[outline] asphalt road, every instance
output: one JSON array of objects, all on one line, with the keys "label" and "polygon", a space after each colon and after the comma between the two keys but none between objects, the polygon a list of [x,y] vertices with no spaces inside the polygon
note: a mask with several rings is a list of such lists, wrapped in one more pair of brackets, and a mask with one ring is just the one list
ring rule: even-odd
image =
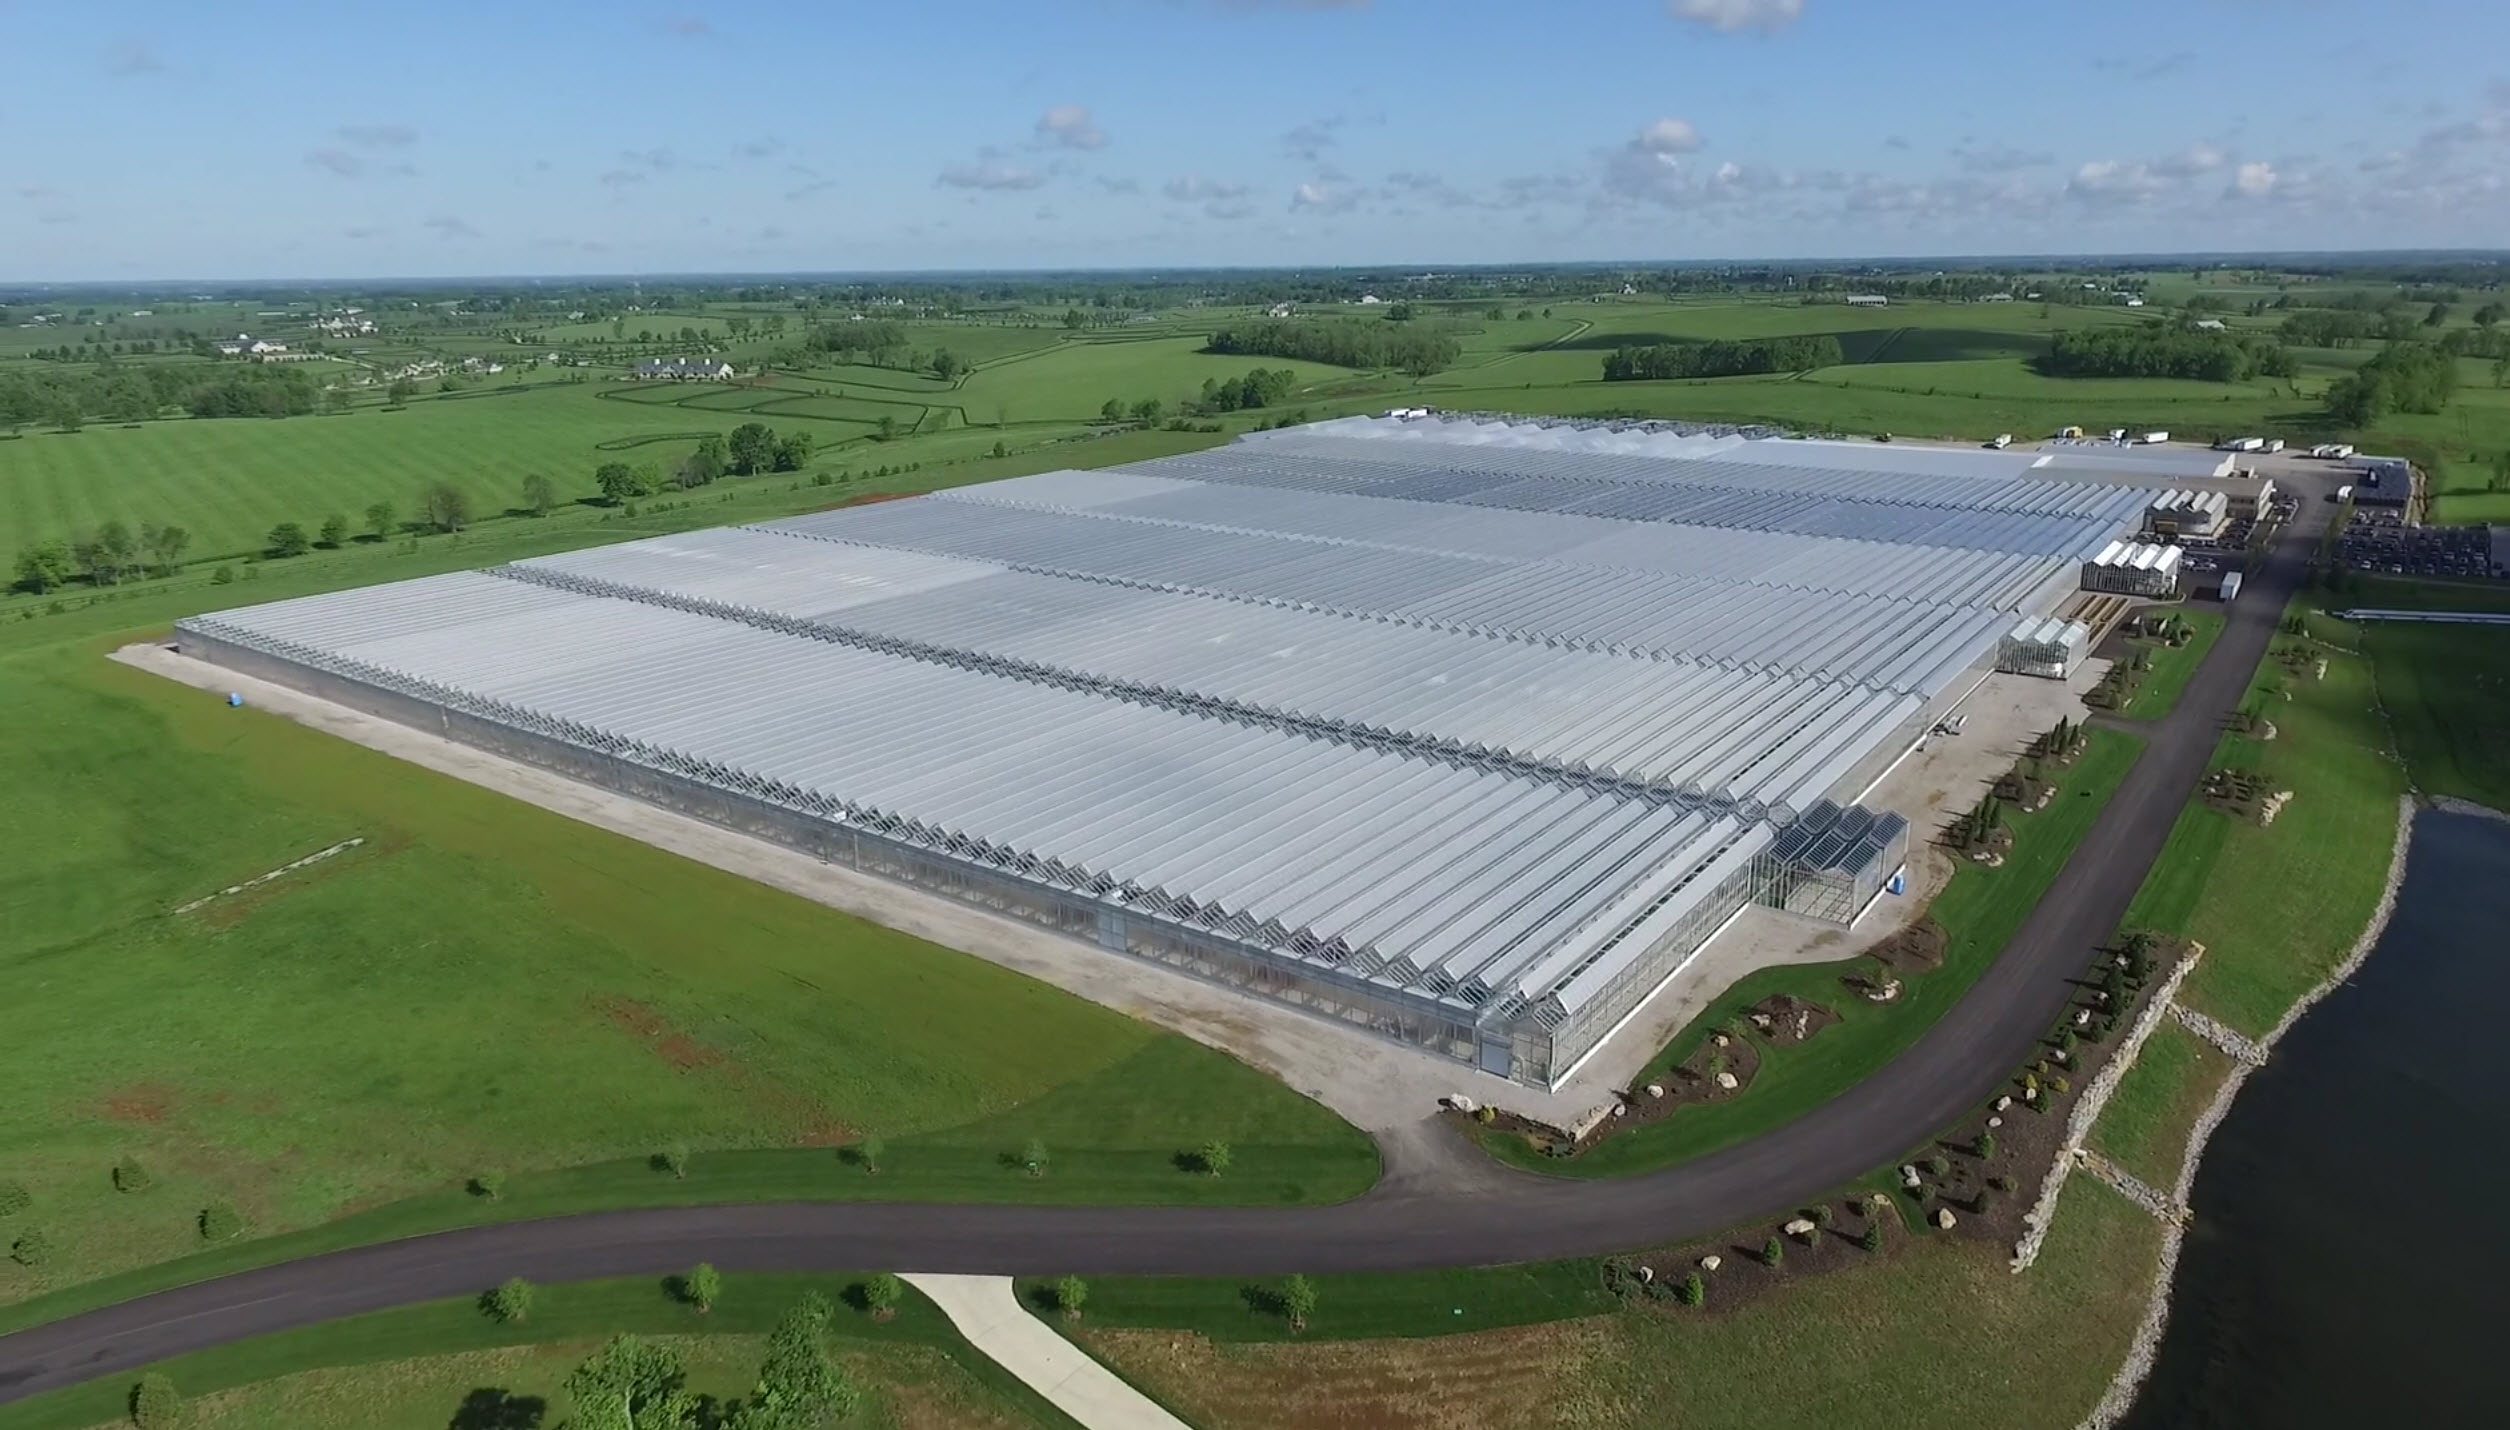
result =
[{"label": "asphalt road", "polygon": [[1338,1207],[1277,1209],[1093,1208],[887,1204],[762,1204],[604,1213],[467,1229],[328,1254],[185,1286],[0,1338],[0,1403],[238,1340],[416,1302],[475,1293],[512,1275],[550,1282],[669,1273],[703,1260],[730,1271],[892,1270],[947,1273],[1241,1275],[1415,1269],[1584,1255],[1701,1235],[1769,1214],[1901,1159],[1995,1091],[2059,1017],[2098,946],[2115,930],[2202,776],[2223,725],[2242,697],[2328,516],[2315,491],[2305,491],[2297,517],[2230,612],[2227,628],[2167,719],[2146,728],[2147,748],[2050,890],[1979,982],[1908,1052],[1831,1103],[1759,1138],[1656,1174],[1609,1181],[1568,1181],[1487,1168],[1449,1182],[1405,1176]]}]

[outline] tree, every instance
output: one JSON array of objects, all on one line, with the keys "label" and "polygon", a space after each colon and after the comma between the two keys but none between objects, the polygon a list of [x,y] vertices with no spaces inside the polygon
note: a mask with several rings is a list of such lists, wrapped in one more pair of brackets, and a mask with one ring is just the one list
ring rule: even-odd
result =
[{"label": "tree", "polygon": [[535,472],[525,475],[521,485],[521,492],[524,505],[535,517],[544,517],[554,508],[558,499],[554,483],[547,475]]},{"label": "tree", "polygon": [[885,1153],[885,1142],[877,1134],[866,1134],[856,1144],[855,1157],[868,1174],[877,1174],[880,1169],[880,1162]]},{"label": "tree", "polygon": [[219,1201],[206,1207],[198,1214],[197,1229],[202,1239],[213,1243],[231,1240],[243,1231],[242,1217],[232,1205]]},{"label": "tree", "polygon": [[335,549],[344,545],[350,534],[350,524],[346,515],[335,513],[325,518],[319,529],[317,544],[327,549]]},{"label": "tree", "polygon": [[1103,405],[1100,411],[1100,421],[1107,423],[1116,423],[1124,421],[1126,416],[1125,406],[1121,398],[1110,398]]},{"label": "tree", "polygon": [[466,526],[470,518],[469,498],[463,490],[448,482],[439,482],[430,488],[425,499],[426,522],[441,532],[458,532]]},{"label": "tree", "polygon": [[408,378],[404,377],[396,379],[390,383],[387,389],[388,406],[396,408],[405,406],[408,400],[416,391],[416,383]]},{"label": "tree", "polygon": [[1195,1161],[1202,1171],[1216,1178],[1223,1174],[1231,1163],[1232,1157],[1230,1145],[1226,1141],[1212,1140],[1202,1145],[1195,1154]]},{"label": "tree", "polygon": [[42,594],[66,584],[74,573],[73,556],[67,545],[57,539],[21,549],[17,556],[14,569],[16,588],[35,594]]},{"label": "tree", "polygon": [[773,465],[776,445],[775,433],[763,423],[749,422],[737,426],[730,434],[727,451],[729,471],[738,475],[751,475],[767,471]]},{"label": "tree", "polygon": [[168,1430],[179,1423],[182,1411],[181,1398],[172,1380],[162,1372],[150,1371],[140,1377],[129,1395],[128,1414],[133,1424],[143,1430]]},{"label": "tree", "polygon": [[1385,311],[1385,318],[1391,322],[1401,323],[1411,321],[1415,315],[1414,306],[1408,302],[1397,302],[1388,306]]},{"label": "tree", "polygon": [[375,539],[380,540],[390,534],[397,524],[397,510],[391,502],[379,500],[369,505],[364,512],[367,530]]},{"label": "tree", "polygon": [[2480,328],[2489,329],[2501,323],[2505,316],[2510,316],[2510,310],[2501,301],[2493,301],[2482,305],[2475,309],[2471,316],[2474,324]]},{"label": "tree", "polygon": [[806,431],[797,431],[779,439],[774,446],[772,466],[775,471],[798,471],[806,467],[812,455],[815,443],[811,434]]},{"label": "tree", "polygon": [[536,1289],[532,1283],[519,1276],[506,1280],[483,1296],[482,1307],[493,1319],[503,1323],[520,1323],[527,1320]]},{"label": "tree", "polygon": [[10,1247],[10,1258],[18,1264],[30,1268],[41,1266],[49,1259],[52,1247],[48,1234],[39,1227],[28,1229],[13,1240]]},{"label": "tree", "polygon": [[1703,1305],[1706,1298],[1706,1283],[1702,1274],[1695,1270],[1687,1275],[1680,1289],[1679,1296],[1684,1305],[1695,1307]]},{"label": "tree", "polygon": [[1048,1149],[1041,1139],[1031,1137],[1024,1145],[1018,1161],[1031,1177],[1043,1177],[1049,1158]]},{"label": "tree", "polygon": [[564,1386],[577,1407],[579,1430],[675,1430],[694,1423],[697,1401],[685,1388],[685,1371],[677,1353],[632,1335],[619,1335],[569,1373]]},{"label": "tree", "polygon": [[683,1297],[702,1314],[709,1314],[722,1294],[722,1279],[718,1270],[709,1263],[700,1262],[682,1279],[681,1290]]},{"label": "tree", "polygon": [[642,475],[636,468],[625,462],[614,461],[601,464],[596,470],[595,481],[604,498],[615,506],[646,493],[646,486]]},{"label": "tree", "polygon": [[1078,1320],[1088,1295],[1087,1283],[1078,1275],[1066,1275],[1055,1281],[1052,1292],[1055,1305],[1069,1320]]},{"label": "tree", "polygon": [[1279,1303],[1293,1331],[1303,1331],[1317,1308],[1318,1294],[1312,1282],[1303,1275],[1293,1274],[1284,1280],[1278,1294]]},{"label": "tree", "polygon": [[863,1305],[877,1319],[885,1321],[894,1316],[896,1307],[902,1296],[903,1284],[897,1276],[887,1273],[879,1273],[868,1278],[862,1285]]},{"label": "tree", "polygon": [[1868,1252],[1878,1252],[1882,1249],[1884,1240],[1882,1224],[1879,1215],[1869,1214],[1868,1224],[1859,1241],[1860,1248]]},{"label": "tree", "polygon": [[652,1160],[656,1169],[667,1172],[676,1179],[686,1179],[689,1157],[688,1149],[684,1145],[673,1144],[657,1152]]},{"label": "tree", "polygon": [[722,476],[727,465],[725,440],[720,436],[711,434],[700,439],[694,450],[679,464],[674,477],[675,484],[684,490],[710,484]]},{"label": "tree", "polygon": [[469,1179],[468,1188],[473,1194],[489,1201],[499,1201],[506,1178],[500,1170],[482,1170]]},{"label": "tree", "polygon": [[1760,1259],[1766,1267],[1777,1268],[1782,1264],[1785,1252],[1784,1242],[1779,1236],[1770,1236],[1761,1251]]},{"label": "tree", "polygon": [[334,386],[324,388],[323,399],[325,410],[335,415],[347,412],[353,403],[353,396],[346,388]]},{"label": "tree", "polygon": [[897,421],[894,415],[882,414],[877,425],[877,433],[879,440],[886,442],[894,439],[897,434]]},{"label": "tree", "polygon": [[956,355],[944,347],[935,350],[929,361],[935,376],[946,383],[951,381],[967,370],[965,364]]},{"label": "tree", "polygon": [[812,1293],[781,1317],[769,1337],[756,1384],[730,1421],[731,1430],[811,1430],[852,1414],[860,1398],[856,1386],[826,1350],[825,1338],[831,1312],[826,1300]]},{"label": "tree", "polygon": [[282,559],[303,555],[311,548],[311,539],[301,524],[290,521],[273,526],[266,539],[266,555]]},{"label": "tree", "polygon": [[1162,400],[1154,397],[1140,400],[1133,404],[1131,410],[1132,416],[1135,421],[1146,426],[1158,422],[1163,414],[1163,405]]}]

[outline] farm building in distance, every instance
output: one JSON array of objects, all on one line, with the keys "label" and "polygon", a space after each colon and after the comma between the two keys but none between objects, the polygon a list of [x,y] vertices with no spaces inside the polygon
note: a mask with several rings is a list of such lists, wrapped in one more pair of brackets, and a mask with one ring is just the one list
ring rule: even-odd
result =
[{"label": "farm building in distance", "polygon": [[[2142,522],[2153,491],[2048,455],[1775,440],[1644,424],[1348,418],[1122,468],[1056,472],[749,526],[679,534],[191,618],[177,627],[183,651],[581,779],[1366,1028],[1506,1078],[1556,1087],[1727,923],[1755,903],[1852,923],[1903,865],[1907,821],[1858,804],[2016,639],[2070,596],[2080,567]],[[2043,663],[2082,659],[2061,632]]]},{"label": "farm building in distance", "polygon": [[719,359],[688,358],[648,359],[639,362],[634,369],[634,376],[641,380],[688,381],[726,381],[734,377],[734,368],[730,363]]},{"label": "farm building in distance", "polygon": [[2083,590],[2164,599],[2176,593],[2183,551],[2177,546],[2121,540],[2111,542],[2082,564],[2081,585]]}]

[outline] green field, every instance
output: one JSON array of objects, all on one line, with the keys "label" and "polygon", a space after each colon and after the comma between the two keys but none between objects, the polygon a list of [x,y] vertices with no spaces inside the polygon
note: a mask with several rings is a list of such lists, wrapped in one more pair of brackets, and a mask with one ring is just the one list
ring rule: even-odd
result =
[{"label": "green field", "polygon": [[[0,1299],[12,1300],[198,1251],[193,1219],[212,1200],[233,1203],[256,1234],[283,1232],[362,1212],[385,1232],[517,1210],[656,1199],[634,1162],[668,1146],[813,1150],[720,1166],[712,1195],[867,1195],[866,1179],[827,1149],[874,1131],[891,1144],[885,1194],[965,1198],[1306,1200],[1354,1195],[1376,1174],[1371,1144],[1317,1106],[1227,1058],[987,965],[411,766],[102,660],[114,637],[46,640],[42,621],[12,626],[0,678],[15,737],[0,748],[0,779],[19,794],[0,845],[0,967],[16,1016],[50,1030],[0,1052],[11,1097],[0,1111],[7,1177],[27,1184],[56,1253],[38,1269],[0,1263]],[[262,889],[178,918],[174,906],[353,836],[365,846]],[[1233,1142],[1237,1163],[1226,1181],[1181,1173],[1174,1156],[1212,1136]],[[1053,1149],[1052,1174],[1032,1180],[1001,1163],[1032,1136]],[[511,1175],[510,1203],[463,1197],[458,1184],[485,1169]],[[153,1175],[146,1192],[116,1192],[108,1173],[129,1159]]]},{"label": "green field", "polygon": [[2174,613],[2175,618],[2186,622],[2192,633],[2187,643],[2175,647],[2160,641],[2140,640],[2133,644],[2149,655],[2151,663],[2135,693],[2118,713],[2129,720],[2148,721],[2163,719],[2174,709],[2182,692],[2224,629],[2224,617],[2216,612],[2191,609]]},{"label": "green field", "polygon": [[2194,801],[2184,813],[2127,918],[2128,925],[2191,937],[2207,945],[2208,955],[2184,986],[2181,1001],[2254,1036],[2267,1030],[2293,1001],[2321,980],[2349,951],[2385,881],[2405,777],[2388,752],[2388,731],[2374,707],[2371,671],[2364,660],[2329,647],[2326,679],[2290,675],[2269,659],[2250,698],[2277,730],[2273,741],[2226,735],[2215,763],[2270,772],[2296,795],[2269,827],[2239,820]]},{"label": "green field", "polygon": [[[2379,704],[2388,711],[2390,730],[2418,786],[2427,793],[2448,795],[2510,811],[2510,628],[2363,622],[2355,629],[2375,671]],[[2443,593],[2434,603],[2462,607],[2466,605]]]},{"label": "green field", "polygon": [[1992,868],[1962,862],[1930,913],[1950,935],[1944,967],[1907,980],[1904,998],[1880,1005],[1848,995],[1840,983],[1843,964],[1773,966],[1748,975],[1719,997],[1650,1064],[1650,1070],[1681,1062],[1711,1033],[1739,1022],[1743,1011],[1776,994],[1792,995],[1839,1011],[1840,1022],[1799,1047],[1763,1050],[1760,1070],[1745,1093],[1723,1102],[1685,1109],[1668,1118],[1606,1139],[1575,1159],[1549,1159],[1519,1136],[1489,1135],[1481,1144],[1504,1161],[1535,1171],[1574,1177],[1609,1177],[1653,1170],[1739,1142],[1803,1115],[1866,1077],[1916,1041],[1991,964],[2056,877],[2142,750],[2140,740],[2116,731],[2095,728],[2086,754],[2058,775],[2059,797],[2044,813],[2015,817],[2016,843],[2003,866]]},{"label": "green field", "polygon": [[2184,1164],[2188,1131],[2234,1068],[2233,1059],[2175,1021],[2165,1021],[2151,1034],[2103,1110],[2088,1139],[2089,1145],[2152,1186],[2173,1189]]}]

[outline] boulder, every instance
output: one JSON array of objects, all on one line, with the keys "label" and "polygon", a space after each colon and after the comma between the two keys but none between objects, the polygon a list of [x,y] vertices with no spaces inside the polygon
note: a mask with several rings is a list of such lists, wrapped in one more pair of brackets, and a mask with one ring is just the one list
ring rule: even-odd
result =
[{"label": "boulder", "polygon": [[1986,1121],[1986,1126],[1990,1129],[1994,1129],[2002,1126],[2002,1118],[1999,1116],[1990,1116]]},{"label": "boulder", "polygon": [[1662,1098],[1665,1094],[1665,1087],[1660,1083],[1649,1083],[1645,1089],[1646,1095],[1651,1098]]},{"label": "boulder", "polygon": [[2012,1098],[2008,1095],[2000,1095],[1993,1104],[1994,1109],[1999,1112],[2010,1109]]},{"label": "boulder", "polygon": [[1701,1270],[1705,1272],[1714,1272],[1722,1265],[1721,1256],[1712,1254],[1701,1257],[1698,1263]]},{"label": "boulder", "polygon": [[1478,1105],[1473,1097],[1460,1093],[1448,1094],[1446,1101],[1453,1110],[1467,1114],[1472,1114],[1478,1110]]},{"label": "boulder", "polygon": [[1617,1104],[1612,1107],[1610,1115],[1616,1118],[1623,1116],[1626,1112],[1626,1104]]},{"label": "boulder", "polygon": [[1951,1230],[1957,1225],[1958,1219],[1952,1210],[1948,1208],[1939,1208],[1934,1217],[1935,1224],[1942,1230]]},{"label": "boulder", "polygon": [[1642,1284],[1652,1284],[1655,1278],[1655,1272],[1653,1266],[1643,1265],[1639,1269],[1639,1278]]},{"label": "boulder", "polygon": [[1913,1192],[1920,1191],[1923,1182],[1914,1170],[1909,1170],[1903,1176],[1903,1186],[1905,1190]]},{"label": "boulder", "polygon": [[1722,1071],[1716,1075],[1717,1085],[1723,1090],[1733,1090],[1739,1087],[1739,1081],[1735,1075],[1730,1072]]},{"label": "boulder", "polygon": [[1724,1048],[1730,1046],[1730,1039],[1728,1035],[1723,1033],[1714,1034],[1714,1045],[1719,1048]]},{"label": "boulder", "polygon": [[1784,1234],[1793,1237],[1809,1239],[1818,1228],[1814,1222],[1801,1217],[1789,1220],[1783,1227]]}]

